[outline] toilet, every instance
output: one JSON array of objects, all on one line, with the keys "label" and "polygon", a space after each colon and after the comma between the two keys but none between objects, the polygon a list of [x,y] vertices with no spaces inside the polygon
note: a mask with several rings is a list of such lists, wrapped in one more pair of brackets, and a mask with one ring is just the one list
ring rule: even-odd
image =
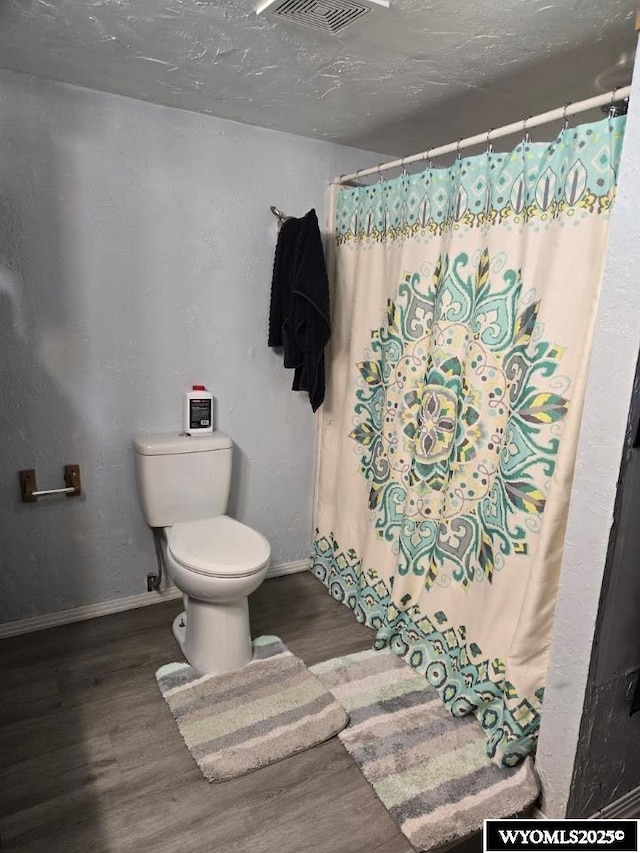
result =
[{"label": "toilet", "polygon": [[202,436],[168,434],[139,436],[134,443],[138,487],[145,520],[153,528],[161,528],[161,548],[165,567],[176,586],[183,594],[186,609],[173,621],[173,633],[189,663],[203,673],[215,674],[242,667],[251,660],[252,654],[247,597],[258,588],[266,576],[270,557],[270,543],[259,533],[225,514],[230,491],[232,460],[232,440],[221,431]]}]

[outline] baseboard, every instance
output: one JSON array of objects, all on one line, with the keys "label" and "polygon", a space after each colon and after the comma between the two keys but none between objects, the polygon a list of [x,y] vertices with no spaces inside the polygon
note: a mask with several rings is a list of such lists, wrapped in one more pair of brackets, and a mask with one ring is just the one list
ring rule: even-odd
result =
[{"label": "baseboard", "polygon": [[640,787],[634,789],[608,805],[593,815],[593,819],[636,819],[640,818]]},{"label": "baseboard", "polygon": [[180,597],[181,593],[177,588],[171,586],[161,592],[148,592],[86,605],[71,609],[51,613],[0,624],[0,639],[34,632],[57,626],[86,620],[110,614],[168,601]]},{"label": "baseboard", "polygon": [[[173,600],[181,597],[181,592],[176,588],[171,586],[159,592],[147,592],[70,609],[0,624],[0,639],[34,632],[57,626],[86,620],[110,614]],[[279,577],[303,571],[308,568],[308,559],[269,566],[267,578]]]},{"label": "baseboard", "polygon": [[270,566],[270,567],[267,573],[267,578],[283,576],[308,570],[309,566],[309,560],[307,559],[302,560]]},{"label": "baseboard", "polygon": [[[629,792],[589,817],[589,819],[599,820],[614,819],[640,819],[640,786]],[[537,819],[547,820],[548,818],[543,812],[536,808],[533,816]]]}]

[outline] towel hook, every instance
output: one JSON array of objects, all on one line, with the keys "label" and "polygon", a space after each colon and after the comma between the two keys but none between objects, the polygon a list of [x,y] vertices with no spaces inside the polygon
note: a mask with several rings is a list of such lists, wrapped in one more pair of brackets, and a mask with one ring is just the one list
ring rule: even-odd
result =
[{"label": "towel hook", "polygon": [[275,205],[270,205],[270,209],[273,214],[278,220],[278,230],[282,227],[285,222],[289,221],[292,217],[285,214]]}]

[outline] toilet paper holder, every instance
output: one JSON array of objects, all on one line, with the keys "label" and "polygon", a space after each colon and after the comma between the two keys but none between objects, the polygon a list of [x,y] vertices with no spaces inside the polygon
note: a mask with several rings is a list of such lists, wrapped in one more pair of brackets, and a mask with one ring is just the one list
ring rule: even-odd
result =
[{"label": "toilet paper holder", "polygon": [[37,490],[36,472],[35,469],[26,469],[19,471],[19,475],[21,492],[22,502],[37,502],[38,498],[64,494],[68,497],[72,497],[81,495],[81,489],[80,466],[77,464],[64,465],[64,477],[65,487],[54,489]]}]

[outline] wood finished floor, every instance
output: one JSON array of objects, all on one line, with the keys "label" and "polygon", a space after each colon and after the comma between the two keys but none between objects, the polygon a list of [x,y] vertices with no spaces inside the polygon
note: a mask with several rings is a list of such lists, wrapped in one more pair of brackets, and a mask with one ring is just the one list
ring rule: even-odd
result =
[{"label": "wood finished floor", "polygon": [[[153,673],[161,664],[182,659],[169,628],[181,602],[175,601],[1,641],[0,736],[0,834],[2,851],[26,853],[87,853],[97,851],[112,853],[254,853],[409,853],[411,848],[337,739],[235,780],[217,785],[205,782],[184,744],[167,706],[160,696]],[[308,573],[266,581],[250,600],[253,635],[276,634],[308,664],[371,647],[372,635]],[[456,848],[456,853],[474,853],[482,848],[478,838]]]}]

